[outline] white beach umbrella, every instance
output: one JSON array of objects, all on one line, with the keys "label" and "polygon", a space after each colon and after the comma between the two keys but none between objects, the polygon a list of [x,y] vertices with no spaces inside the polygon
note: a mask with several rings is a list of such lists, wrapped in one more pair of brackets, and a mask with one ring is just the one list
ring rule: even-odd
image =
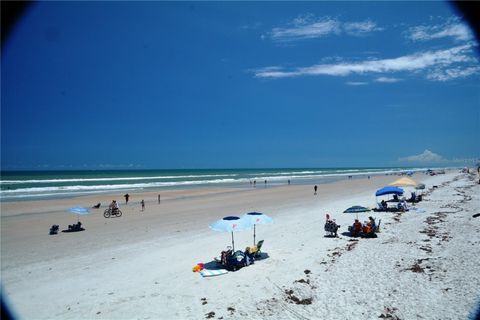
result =
[{"label": "white beach umbrella", "polygon": [[253,244],[256,245],[256,238],[255,240],[256,234],[256,224],[272,224],[274,220],[270,217],[262,213],[256,212],[250,212],[241,217],[249,222],[254,228],[253,240]]},{"label": "white beach umbrella", "polygon": [[234,245],[234,239],[233,232],[245,230],[251,228],[251,224],[246,220],[236,216],[227,216],[208,226],[214,231],[227,232],[231,232],[232,238],[232,248],[235,252]]},{"label": "white beach umbrella", "polygon": [[73,207],[68,209],[68,212],[73,214],[77,214],[77,219],[79,222],[79,215],[85,215],[90,213],[88,209],[83,207]]}]

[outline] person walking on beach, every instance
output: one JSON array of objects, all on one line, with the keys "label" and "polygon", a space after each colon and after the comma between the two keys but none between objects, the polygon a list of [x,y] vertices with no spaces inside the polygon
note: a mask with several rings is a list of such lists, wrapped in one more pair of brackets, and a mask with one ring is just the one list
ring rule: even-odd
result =
[{"label": "person walking on beach", "polygon": [[267,180],[264,181],[265,185],[265,189],[267,186]]},{"label": "person walking on beach", "polygon": [[288,181],[288,185],[290,185],[290,178]]},{"label": "person walking on beach", "polygon": [[141,201],[141,207],[142,207],[141,211],[144,211],[145,209],[145,203],[143,199]]},{"label": "person walking on beach", "polygon": [[254,180],[253,185],[255,188],[256,186],[256,180]]},{"label": "person walking on beach", "polygon": [[317,195],[317,185],[315,185],[314,188],[314,195]]},{"label": "person walking on beach", "polygon": [[124,195],[126,203],[127,204],[128,204],[129,198],[130,197],[128,193]]},{"label": "person walking on beach", "polygon": [[159,193],[158,195],[158,203],[159,205],[161,201],[161,197]]}]

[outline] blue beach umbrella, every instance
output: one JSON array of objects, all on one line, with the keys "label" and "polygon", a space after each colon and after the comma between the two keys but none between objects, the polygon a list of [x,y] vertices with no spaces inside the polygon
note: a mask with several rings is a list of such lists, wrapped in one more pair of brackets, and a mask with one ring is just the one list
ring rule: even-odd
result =
[{"label": "blue beach umbrella", "polygon": [[232,236],[232,245],[233,251],[235,251],[234,246],[234,239],[233,232],[245,230],[251,228],[251,224],[246,220],[236,216],[227,216],[208,226],[214,231],[227,232],[231,232]]},{"label": "blue beach umbrella", "polygon": [[344,213],[353,213],[366,212],[371,211],[370,209],[365,207],[359,206],[352,206],[344,211]]},{"label": "blue beach umbrella", "polygon": [[404,190],[398,187],[392,186],[386,186],[376,191],[376,196],[380,196],[384,195],[393,194],[402,195],[404,192]]},{"label": "blue beach umbrella", "polygon": [[270,217],[262,213],[256,212],[250,212],[241,217],[250,223],[251,226],[252,224],[254,228],[253,241],[254,245],[256,245],[256,239],[255,241],[256,233],[256,224],[269,224],[273,223],[273,219]]},{"label": "blue beach umbrella", "polygon": [[88,209],[83,207],[73,207],[68,209],[68,212],[73,214],[77,214],[78,222],[79,220],[79,215],[85,215],[90,213]]}]

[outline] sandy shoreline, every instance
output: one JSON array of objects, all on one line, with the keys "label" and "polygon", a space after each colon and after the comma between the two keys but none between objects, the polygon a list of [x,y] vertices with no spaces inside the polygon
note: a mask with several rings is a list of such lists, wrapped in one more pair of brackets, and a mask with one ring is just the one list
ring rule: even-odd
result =
[{"label": "sandy shoreline", "polygon": [[[112,196],[89,196],[70,199],[2,203],[1,230],[2,286],[15,311],[21,318],[156,319],[203,319],[208,312],[215,312],[214,318],[313,318],[346,319],[377,318],[385,311],[402,318],[423,318],[464,319],[475,305],[480,285],[478,264],[472,263],[479,254],[479,220],[468,218],[479,209],[479,188],[466,174],[452,173],[431,177],[418,173],[413,176],[417,181],[439,186],[419,205],[426,213],[406,213],[396,221],[393,214],[375,213],[385,226],[378,239],[354,241],[345,235],[335,239],[324,238],[323,226],[325,213],[331,213],[342,226],[341,233],[352,220],[352,216],[339,213],[351,205],[375,206],[374,190],[394,180],[395,176],[376,176],[369,179],[344,180],[319,186],[319,196],[313,196],[312,186],[298,185],[250,189],[199,189],[162,192],[162,204],[157,204],[157,193],[133,194],[129,206],[121,205],[124,217],[104,219],[102,208],[80,218],[87,231],[48,237],[48,229],[53,224],[59,224],[61,229],[76,221],[76,217],[65,213],[65,208],[77,205],[90,206],[98,202],[105,206]],[[237,272],[205,280],[190,270],[198,262],[208,263],[230,242],[230,235],[209,230],[208,224],[226,215],[239,215],[252,210],[264,212],[275,218],[275,225],[258,227],[257,238],[265,239],[265,249],[269,257]],[[437,260],[448,259],[441,264],[445,279],[428,279],[429,270],[419,273],[402,271],[427,254],[434,255]],[[437,234],[448,228],[450,239],[441,241],[427,250],[420,248],[426,241],[423,231],[425,218],[447,211],[435,225]],[[290,304],[285,290],[291,290],[297,295],[313,298],[311,305]],[[236,247],[243,248],[252,243],[252,233],[247,231],[235,234]],[[421,294],[414,289],[424,282],[434,288],[423,293],[425,306],[412,311]],[[352,284],[366,277],[376,279],[379,285],[352,289]],[[461,287],[452,282],[444,286],[442,282],[453,277],[454,268],[461,269]],[[458,203],[461,192],[467,193],[470,200]],[[140,212],[140,198],[146,199],[146,212]],[[457,224],[447,225],[448,220],[454,218],[462,223],[462,228]],[[441,208],[446,205],[460,207],[450,212]],[[466,259],[460,263],[457,251]],[[430,260],[422,260],[420,265],[427,265]],[[122,204],[124,199],[117,195],[116,199]],[[302,271],[311,270],[309,277]],[[397,281],[398,289],[391,288]],[[293,282],[300,279],[310,282]]]}]

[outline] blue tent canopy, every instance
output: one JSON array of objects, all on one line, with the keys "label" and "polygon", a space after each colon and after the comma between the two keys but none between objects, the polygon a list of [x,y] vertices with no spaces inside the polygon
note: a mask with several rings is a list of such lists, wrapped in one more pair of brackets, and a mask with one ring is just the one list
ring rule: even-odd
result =
[{"label": "blue tent canopy", "polygon": [[392,186],[387,186],[385,187],[380,189],[376,191],[376,196],[380,196],[389,194],[393,194],[402,195],[404,192],[404,190],[398,187]]}]

